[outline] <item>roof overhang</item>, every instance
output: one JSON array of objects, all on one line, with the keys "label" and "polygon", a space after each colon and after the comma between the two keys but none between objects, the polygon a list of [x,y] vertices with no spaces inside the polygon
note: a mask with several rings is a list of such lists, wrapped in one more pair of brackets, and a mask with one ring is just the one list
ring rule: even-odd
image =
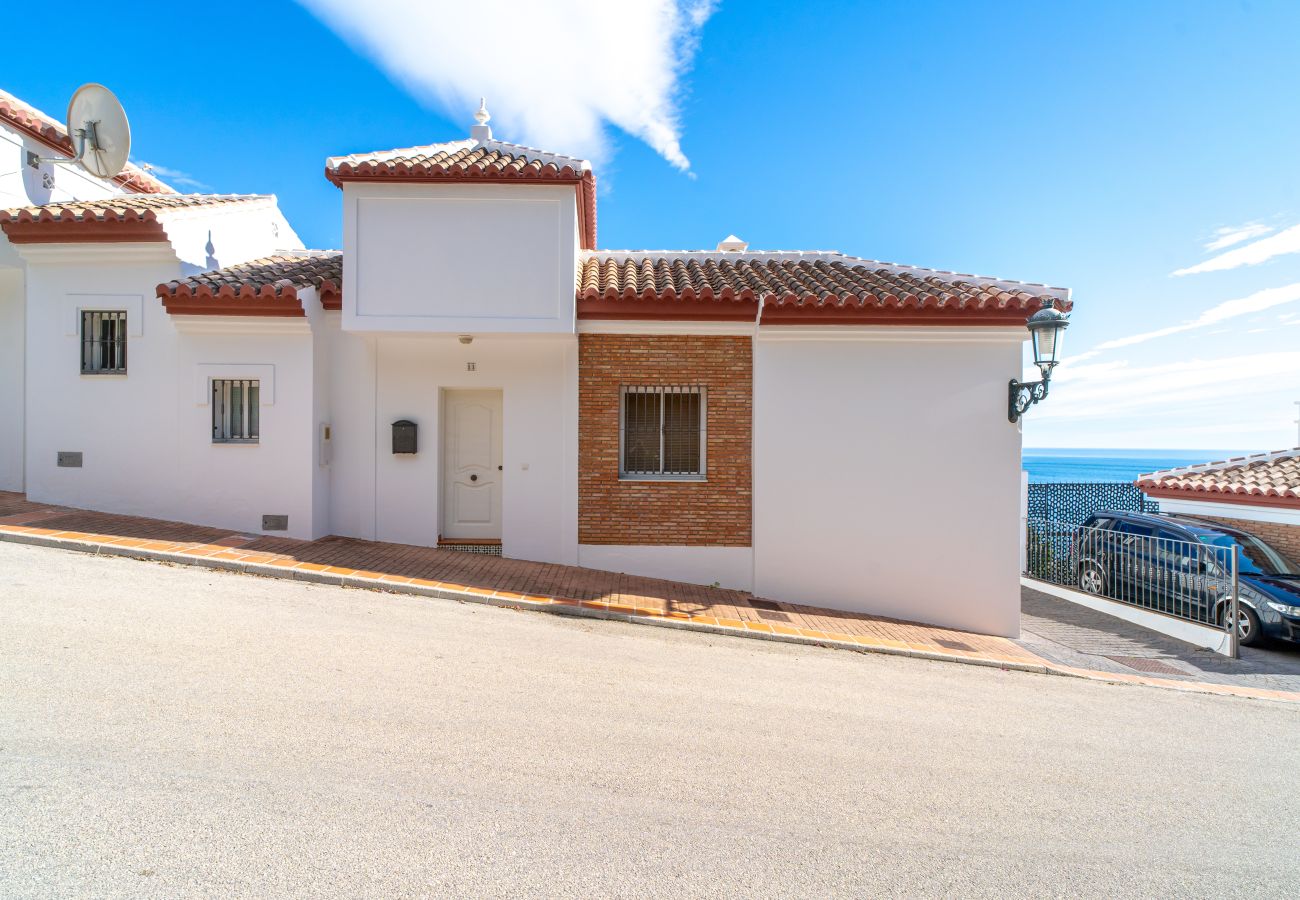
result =
[{"label": "roof overhang", "polygon": [[1236,492],[1221,490],[1158,487],[1152,482],[1137,481],[1137,486],[1151,498],[1194,502],[1195,501],[1238,506],[1283,508],[1300,510],[1300,496],[1277,494]]},{"label": "roof overhang", "polygon": [[578,218],[579,244],[581,250],[594,250],[596,243],[596,188],[594,171],[588,170],[576,170],[566,166],[555,172],[530,173],[517,176],[455,172],[440,173],[424,171],[416,172],[403,171],[401,167],[366,164],[357,165],[345,164],[337,166],[325,165],[325,177],[340,189],[347,183],[462,184],[489,184],[512,185],[528,184],[549,185],[574,185]]},{"label": "roof overhang", "polygon": [[152,211],[138,212],[131,210],[121,217],[99,218],[78,218],[55,215],[48,210],[42,210],[34,216],[29,210],[21,210],[15,218],[0,220],[0,228],[12,244],[73,243],[109,243],[168,242],[168,237],[162,224]]}]

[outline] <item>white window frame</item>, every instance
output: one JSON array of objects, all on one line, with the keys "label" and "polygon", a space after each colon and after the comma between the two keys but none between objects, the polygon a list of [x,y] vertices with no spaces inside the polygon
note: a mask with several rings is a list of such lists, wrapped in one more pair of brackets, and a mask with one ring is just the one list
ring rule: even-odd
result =
[{"label": "white window frame", "polygon": [[[128,311],[124,309],[80,309],[79,314],[78,342],[80,354],[80,374],[87,376],[123,376],[127,374],[128,356]],[[105,339],[93,334],[94,325],[108,321],[114,324],[113,337]],[[111,368],[104,366],[105,346],[112,344],[119,364]]]},{"label": "white window frame", "polygon": [[[261,401],[261,389],[260,380],[255,378],[212,378],[210,398],[211,412],[212,444],[232,444],[255,445],[260,443]],[[239,413],[239,421],[234,423],[231,396],[236,385],[242,389],[244,398]],[[249,402],[249,395],[254,387],[258,391],[257,403]],[[257,433],[251,434],[255,423]]]},{"label": "white window frame", "polygon": [[[618,465],[619,479],[625,481],[658,481],[701,482],[707,480],[707,425],[708,413],[707,388],[702,385],[621,385],[620,389],[618,433]],[[697,472],[664,472],[665,454],[664,434],[667,405],[664,401],[664,396],[688,394],[699,396],[699,452]],[[653,394],[659,396],[659,472],[626,469],[625,442],[627,419],[627,396],[639,394]]]}]

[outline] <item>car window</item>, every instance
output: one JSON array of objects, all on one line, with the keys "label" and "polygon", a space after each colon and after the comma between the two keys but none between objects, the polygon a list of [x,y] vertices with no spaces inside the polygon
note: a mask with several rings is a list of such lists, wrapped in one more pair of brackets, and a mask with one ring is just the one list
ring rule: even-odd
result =
[{"label": "car window", "polygon": [[[1300,567],[1298,567],[1269,545],[1252,535],[1241,534],[1237,535],[1203,533],[1198,536],[1200,541],[1214,548],[1223,548],[1229,551],[1235,545],[1240,549],[1239,570],[1242,574],[1266,575],[1300,574]],[[1231,563],[1224,563],[1225,568]]]},{"label": "car window", "polygon": [[1120,520],[1117,524],[1115,529],[1123,534],[1145,537],[1149,537],[1153,535],[1154,529],[1150,526],[1125,520]]},{"label": "car window", "polygon": [[1185,568],[1193,566],[1197,560],[1193,544],[1180,535],[1163,529],[1156,531],[1157,554],[1165,561],[1173,565]]}]

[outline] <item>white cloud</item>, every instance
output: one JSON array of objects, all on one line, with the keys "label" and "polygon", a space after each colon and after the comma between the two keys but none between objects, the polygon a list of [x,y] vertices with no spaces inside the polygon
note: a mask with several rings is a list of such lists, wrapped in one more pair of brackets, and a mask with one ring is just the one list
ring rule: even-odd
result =
[{"label": "white cloud", "polygon": [[143,161],[135,162],[135,164],[157,177],[178,187],[188,187],[200,190],[207,190],[211,187],[185,172],[164,166]]},{"label": "white cloud", "polygon": [[1180,276],[1233,269],[1245,266],[1257,265],[1279,256],[1300,252],[1300,225],[1296,225],[1279,232],[1220,254],[1196,265],[1174,271],[1171,275]]},{"label": "white cloud", "polygon": [[1243,398],[1257,394],[1259,384],[1280,384],[1300,371],[1300,351],[1281,351],[1240,356],[1188,360],[1145,366],[1134,366],[1127,362],[1103,363],[1063,370],[1053,379],[1051,400],[1034,410],[1038,419],[1065,419],[1098,418],[1109,422],[1122,415],[1142,411],[1144,416],[1168,414],[1181,423],[1210,419],[1209,403],[1224,399],[1239,416]]},{"label": "white cloud", "polygon": [[1176,325],[1102,342],[1086,354],[1076,357],[1075,362],[1103,351],[1124,347],[1219,323],[1232,318],[1266,310],[1273,307],[1300,300],[1300,282],[1283,286],[1261,290],[1245,297],[1223,302],[1207,310],[1195,319]]},{"label": "white cloud", "polygon": [[343,37],[367,54],[418,98],[465,117],[467,127],[480,95],[487,98],[496,137],[599,160],[609,155],[604,123],[612,124],[647,143],[675,167],[688,171],[690,163],[682,150],[678,106],[681,79],[695,55],[702,27],[715,7],[713,0],[584,0],[500,0],[489,5],[412,0],[299,0]]},{"label": "white cloud", "polygon": [[1260,237],[1273,231],[1273,227],[1258,223],[1249,223],[1245,225],[1221,227],[1215,230],[1213,238],[1204,245],[1204,249],[1208,252],[1218,251],[1252,238]]}]

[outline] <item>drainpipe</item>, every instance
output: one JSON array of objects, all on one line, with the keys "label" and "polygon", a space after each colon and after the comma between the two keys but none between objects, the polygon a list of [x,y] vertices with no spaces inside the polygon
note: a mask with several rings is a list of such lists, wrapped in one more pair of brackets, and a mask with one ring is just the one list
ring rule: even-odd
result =
[{"label": "drainpipe", "polygon": [[757,298],[758,304],[751,347],[751,534],[751,594],[756,595],[757,581],[756,565],[757,561],[756,528],[757,493],[755,489],[757,478],[757,461],[755,446],[757,396],[755,388],[757,365],[757,341],[766,300],[773,295],[768,291],[763,291]]}]

